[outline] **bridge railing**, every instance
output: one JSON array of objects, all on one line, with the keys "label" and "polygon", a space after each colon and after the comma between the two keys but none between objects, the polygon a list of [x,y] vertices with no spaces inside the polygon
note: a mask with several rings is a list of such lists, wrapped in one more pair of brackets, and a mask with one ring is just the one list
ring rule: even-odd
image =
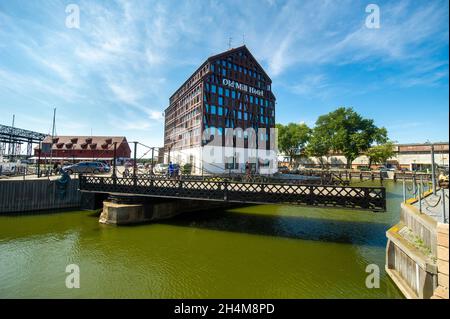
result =
[{"label": "bridge railing", "polygon": [[246,203],[265,204],[270,203],[335,207],[339,207],[380,211],[386,211],[386,198],[385,187],[359,187],[328,185],[309,185],[278,183],[253,183],[226,181],[187,180],[139,178],[140,177],[119,178],[79,175],[80,191],[91,192],[148,196],[187,199],[224,201],[240,203]]}]

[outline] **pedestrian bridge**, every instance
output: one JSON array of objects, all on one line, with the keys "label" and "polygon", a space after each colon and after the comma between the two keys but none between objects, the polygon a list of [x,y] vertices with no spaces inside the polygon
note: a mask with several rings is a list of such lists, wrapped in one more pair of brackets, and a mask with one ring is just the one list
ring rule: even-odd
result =
[{"label": "pedestrian bridge", "polygon": [[223,179],[218,180],[198,179],[168,179],[154,178],[150,176],[144,177],[131,177],[125,178],[100,176],[80,175],[79,180],[79,188],[81,192],[102,193],[129,196],[142,196],[163,198],[185,199],[230,202],[230,203],[300,205],[324,207],[336,207],[376,211],[386,211],[386,193],[384,187],[359,187],[332,185],[305,185],[286,182],[263,182],[255,183],[230,181]]}]

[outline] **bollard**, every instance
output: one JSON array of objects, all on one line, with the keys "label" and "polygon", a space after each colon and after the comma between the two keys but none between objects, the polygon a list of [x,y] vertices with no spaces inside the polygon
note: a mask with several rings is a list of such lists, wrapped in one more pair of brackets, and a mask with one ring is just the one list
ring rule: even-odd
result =
[{"label": "bollard", "polygon": [[406,202],[406,184],[405,177],[403,177],[403,202]]},{"label": "bollard", "polygon": [[419,212],[422,213],[422,188],[420,183],[419,185],[419,195],[418,193],[419,201]]}]

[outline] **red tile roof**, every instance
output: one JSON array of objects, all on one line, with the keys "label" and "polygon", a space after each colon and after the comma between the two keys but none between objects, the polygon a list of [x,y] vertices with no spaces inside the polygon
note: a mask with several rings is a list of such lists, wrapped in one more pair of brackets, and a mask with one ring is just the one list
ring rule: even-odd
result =
[{"label": "red tile roof", "polygon": [[[115,142],[119,145],[123,142],[127,142],[126,137],[122,136],[114,136],[116,137],[108,136],[55,136],[53,140],[53,144],[52,148],[56,150],[61,149],[108,149],[113,146]],[[52,137],[48,135],[41,143],[51,143]],[[35,148],[39,150],[39,146]],[[89,148],[85,146],[89,145]]]}]

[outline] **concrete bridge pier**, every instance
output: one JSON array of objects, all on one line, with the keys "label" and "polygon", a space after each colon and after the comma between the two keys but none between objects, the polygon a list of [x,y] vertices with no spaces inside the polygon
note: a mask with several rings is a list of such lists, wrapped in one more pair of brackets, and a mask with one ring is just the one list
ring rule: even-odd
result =
[{"label": "concrete bridge pier", "polygon": [[181,213],[199,210],[222,208],[230,206],[230,204],[219,202],[196,200],[162,199],[134,196],[110,195],[103,203],[103,209],[99,219],[99,223],[118,225],[128,225],[156,221],[173,217]]}]

